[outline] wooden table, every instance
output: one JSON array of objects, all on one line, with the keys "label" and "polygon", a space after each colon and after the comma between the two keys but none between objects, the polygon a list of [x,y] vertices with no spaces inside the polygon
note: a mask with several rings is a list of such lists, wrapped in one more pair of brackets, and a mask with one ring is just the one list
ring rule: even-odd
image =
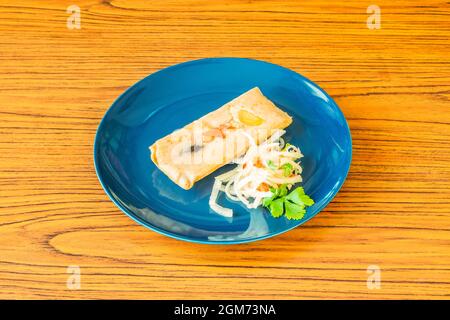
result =
[{"label": "wooden table", "polygon": [[[377,1],[381,14],[381,29],[367,28],[368,7],[372,2],[356,1],[198,1],[110,1],[88,0],[54,1],[0,1],[0,13],[0,298],[248,298],[252,299],[301,298],[427,298],[450,299],[450,7],[447,1]],[[157,70],[182,61],[214,56],[232,56],[262,59],[291,68],[316,82],[335,98],[348,120],[353,136],[353,162],[347,181],[335,200],[318,216],[303,226],[280,236],[251,244],[228,246],[207,246],[181,242],[152,232],[136,224],[115,207],[102,190],[94,171],[92,155],[94,134],[104,113],[118,95],[138,80]],[[67,28],[71,3],[81,7],[81,29]],[[80,266],[82,287],[66,286],[74,271],[67,266]],[[372,268],[380,268],[381,287],[366,284]],[[76,18],[68,25],[76,27]]]}]

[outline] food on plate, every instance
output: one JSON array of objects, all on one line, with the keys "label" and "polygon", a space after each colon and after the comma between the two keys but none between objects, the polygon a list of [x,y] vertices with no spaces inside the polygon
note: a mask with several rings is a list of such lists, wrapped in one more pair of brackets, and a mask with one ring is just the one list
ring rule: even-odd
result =
[{"label": "food on plate", "polygon": [[[259,88],[255,87],[222,106],[178,130],[156,141],[150,148],[152,160],[158,168],[168,176],[171,180],[184,189],[190,189],[194,183],[235,159],[241,157],[251,146],[260,144],[266,140],[278,130],[283,129],[291,124],[292,118],[263,95]],[[299,178],[292,178],[292,183],[296,182]],[[298,166],[292,164],[293,168]]]},{"label": "food on plate", "polygon": [[223,191],[228,199],[241,202],[249,209],[254,209],[260,206],[268,208],[273,217],[277,218],[284,215],[288,219],[298,220],[303,218],[306,212],[305,208],[314,204],[313,200],[305,194],[304,189],[300,186],[293,188],[295,184],[302,182],[302,170],[299,161],[303,156],[299,148],[289,144],[285,145],[282,136],[286,131],[278,130],[266,141],[258,145],[251,135],[243,133],[250,142],[250,147],[245,155],[235,161],[239,165],[230,171],[216,177],[209,201],[210,208],[217,213],[226,217],[233,217],[233,210],[222,206],[217,203],[219,193]]}]

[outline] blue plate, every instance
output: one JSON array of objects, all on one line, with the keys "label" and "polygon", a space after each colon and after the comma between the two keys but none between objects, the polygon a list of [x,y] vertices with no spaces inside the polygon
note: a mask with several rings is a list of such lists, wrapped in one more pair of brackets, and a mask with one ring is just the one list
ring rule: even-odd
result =
[{"label": "blue plate", "polygon": [[[121,210],[137,222],[159,233],[178,239],[201,243],[228,244],[249,242],[274,236],[301,225],[316,215],[332,200],[344,182],[350,167],[352,148],[350,131],[342,112],[331,98],[313,82],[290,70],[267,62],[238,58],[210,58],[183,63],[161,70],[136,83],[117,99],[107,112],[99,126],[94,143],[94,159],[97,175],[106,193]],[[219,199],[219,203],[234,209],[234,218],[225,218],[209,210],[208,200],[215,176],[233,167],[229,165],[198,182],[188,191],[181,189],[165,176],[150,160],[148,147],[158,139],[206,114],[255,86],[259,87],[266,96],[293,117],[294,121],[288,128],[284,138],[290,143],[300,147],[304,155],[302,160],[304,189],[317,203],[308,209],[304,219],[295,221],[284,218],[274,218],[262,208],[251,210],[223,198]]]}]

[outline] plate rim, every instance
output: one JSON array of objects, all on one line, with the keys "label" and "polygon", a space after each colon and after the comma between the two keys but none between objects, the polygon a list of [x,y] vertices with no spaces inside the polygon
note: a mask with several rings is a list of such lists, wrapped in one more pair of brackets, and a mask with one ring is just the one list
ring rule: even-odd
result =
[{"label": "plate rim", "polygon": [[[168,237],[187,242],[212,245],[225,245],[251,243],[274,237],[292,230],[306,223],[320,213],[335,197],[339,193],[347,178],[351,167],[353,152],[353,144],[351,132],[346,118],[342,111],[332,97],[327,92],[314,82],[306,77],[295,71],[286,67],[267,61],[249,58],[235,57],[210,57],[185,61],[158,70],[137,81],[131,85],[114,100],[104,114],[97,128],[94,139],[93,150],[93,160],[96,175],[104,191],[113,203],[125,214],[134,221],[146,228]],[[332,103],[344,121],[346,132],[349,138],[348,156],[348,160],[346,164],[346,170],[342,180],[332,193],[321,206],[317,208],[315,213],[305,219],[300,220],[292,226],[281,231],[253,238],[226,241],[222,240],[218,241],[200,240],[181,235],[176,234],[156,226],[143,219],[131,212],[118,201],[114,198],[106,186],[100,173],[98,161],[99,152],[98,151],[99,137],[101,129],[107,116],[122,96],[126,95],[132,88],[154,75],[168,70],[178,68],[190,64],[213,61],[228,60],[232,59],[255,62],[265,64],[276,67],[295,74],[303,80],[307,82],[324,94],[327,99]]]}]

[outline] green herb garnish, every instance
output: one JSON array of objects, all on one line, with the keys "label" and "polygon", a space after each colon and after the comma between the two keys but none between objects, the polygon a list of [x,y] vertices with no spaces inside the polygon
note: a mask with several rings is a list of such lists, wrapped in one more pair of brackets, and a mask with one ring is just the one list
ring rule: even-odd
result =
[{"label": "green herb garnish", "polygon": [[286,163],[282,165],[281,168],[283,170],[283,174],[286,178],[287,177],[291,176],[293,172],[293,168],[292,164],[288,163]]},{"label": "green herb garnish", "polygon": [[282,150],[282,151],[286,151],[291,145],[292,147],[292,144],[288,143],[286,143],[286,144]]},{"label": "green herb garnish", "polygon": [[278,199],[271,201],[270,205],[269,206],[270,211],[273,217],[280,217],[283,215],[284,211],[284,202],[282,198],[278,198]]},{"label": "green herb garnish", "polygon": [[272,160],[268,160],[267,163],[268,167],[273,170],[276,170],[277,168],[277,167],[273,161]]},{"label": "green herb garnish", "polygon": [[287,185],[283,184],[278,188],[269,188],[272,193],[272,197],[268,197],[263,200],[263,206],[267,207],[271,213],[273,217],[279,218],[285,213],[286,218],[290,220],[299,220],[303,218],[306,212],[306,207],[312,206],[314,202],[310,197],[306,195],[302,187],[298,187],[290,192],[288,195]]},{"label": "green herb garnish", "polygon": [[275,189],[279,192],[277,193],[278,197],[282,197],[286,196],[289,190],[288,189],[287,184],[283,184],[277,189]]}]

